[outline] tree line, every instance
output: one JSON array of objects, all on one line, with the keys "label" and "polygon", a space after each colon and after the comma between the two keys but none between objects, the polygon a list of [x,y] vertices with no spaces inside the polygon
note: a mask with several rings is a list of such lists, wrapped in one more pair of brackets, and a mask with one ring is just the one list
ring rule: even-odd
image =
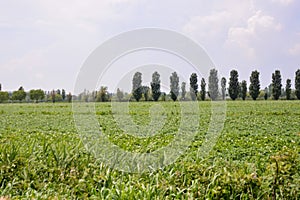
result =
[{"label": "tree line", "polygon": [[166,101],[168,98],[174,101],[179,100],[190,100],[194,101],[199,100],[203,101],[207,99],[216,100],[229,98],[233,100],[240,99],[245,100],[250,97],[254,100],[261,98],[266,99],[270,98],[277,100],[284,97],[288,100],[295,99],[300,99],[300,68],[295,72],[294,89],[291,88],[292,79],[287,79],[284,87],[283,85],[280,70],[275,70],[272,74],[272,82],[262,90],[260,83],[260,72],[256,70],[252,71],[249,80],[249,87],[246,80],[239,81],[239,75],[237,70],[231,70],[229,76],[228,80],[224,77],[222,77],[219,83],[218,72],[216,69],[211,69],[208,77],[207,84],[205,78],[201,78],[200,83],[200,89],[198,83],[198,75],[195,73],[191,73],[189,81],[189,90],[186,82],[180,82],[179,77],[175,71],[170,76],[170,90],[168,94],[161,91],[161,84],[160,75],[156,70],[152,75],[152,79],[150,86],[142,85],[142,73],[138,72],[135,73],[132,79],[132,89],[131,93],[127,93],[118,88],[115,94],[108,92],[108,88],[105,86],[101,86],[99,90],[90,92],[86,90],[76,96],[69,93],[67,95],[64,89],[60,90],[44,91],[41,89],[33,89],[26,93],[22,86],[17,90],[12,92],[2,91],[2,86],[0,83],[0,103],[5,102],[47,102],[49,101],[54,103],[62,101],[71,102],[72,100],[90,102],[106,102],[115,99],[118,101],[138,101],[142,100],[147,101]]},{"label": "tree line", "polygon": [[18,90],[11,92],[6,91],[2,91],[2,86],[0,83],[0,103],[7,102],[7,101],[14,102],[36,102],[36,103],[44,101],[45,102],[50,101],[54,103],[57,102],[62,101],[66,101],[71,102],[73,97],[71,93],[67,94],[65,90],[64,89],[60,90],[60,89],[49,91],[44,91],[41,89],[33,89],[28,92],[27,93],[21,85]]},{"label": "tree line", "polygon": [[[176,72],[173,72],[170,77],[170,88],[169,97],[174,101],[178,100],[181,88],[181,100],[201,100],[203,101],[207,98],[214,100],[222,99],[225,100],[227,96],[234,100],[239,99],[245,100],[248,96],[255,100],[260,97],[261,93],[263,93],[263,97],[266,101],[269,97],[277,101],[281,97],[285,96],[287,100],[296,99],[300,99],[300,68],[295,73],[295,90],[292,90],[291,85],[291,79],[286,79],[285,88],[283,86],[280,70],[275,70],[272,74],[272,83],[263,90],[261,90],[260,79],[260,73],[256,70],[252,71],[249,79],[250,83],[248,88],[246,80],[239,81],[239,75],[237,70],[231,70],[227,88],[227,78],[222,77],[219,84],[218,71],[215,69],[211,69],[208,78],[208,88],[207,86],[205,78],[201,78],[200,85],[200,91],[198,91],[199,87],[198,82],[198,77],[196,73],[192,73],[190,76],[189,89],[189,93],[190,99],[186,96],[187,92],[186,87],[186,83],[182,82],[180,88],[179,78]],[[160,91],[160,76],[158,72],[154,72],[152,75],[152,81],[150,85],[152,87],[142,85],[142,75],[140,72],[136,72],[133,77],[132,82],[132,95],[136,101],[140,101],[144,95],[144,101],[152,100],[157,102],[162,94],[162,99],[165,99],[166,94]],[[119,87],[117,91],[120,91]],[[118,99],[122,101],[122,98]]]}]

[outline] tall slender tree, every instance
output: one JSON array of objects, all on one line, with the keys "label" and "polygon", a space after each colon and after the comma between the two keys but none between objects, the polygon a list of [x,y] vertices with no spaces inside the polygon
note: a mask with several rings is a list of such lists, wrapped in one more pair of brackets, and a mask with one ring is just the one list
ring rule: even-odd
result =
[{"label": "tall slender tree", "polygon": [[300,101],[300,69],[298,69],[295,74],[296,75],[295,78],[295,92],[297,99],[299,99]]},{"label": "tall slender tree", "polygon": [[281,89],[282,85],[281,82],[282,78],[281,80],[281,74],[279,70],[275,70],[275,71],[272,75],[272,85],[273,89],[272,94],[273,92],[273,98],[276,100],[278,100],[281,94]]},{"label": "tall slender tree", "polygon": [[155,71],[152,75],[151,90],[152,88],[152,96],[154,101],[158,101],[159,98],[161,94],[160,87],[160,77],[159,73]]},{"label": "tall slender tree", "polygon": [[150,89],[149,86],[142,86],[142,93],[144,96],[145,101],[149,101],[149,93]]},{"label": "tall slender tree", "polygon": [[136,72],[133,77],[132,84],[132,94],[136,101],[139,101],[141,99],[142,95],[142,74],[140,72]]},{"label": "tall slender tree", "polygon": [[256,100],[260,93],[260,84],[259,75],[260,73],[256,70],[254,71],[252,71],[250,78],[250,82],[249,91],[251,96],[253,100]]},{"label": "tall slender tree", "polygon": [[51,93],[51,98],[53,103],[55,103],[56,98],[56,94],[55,90],[52,90]]},{"label": "tall slender tree", "polygon": [[67,94],[67,99],[70,104],[72,101],[72,95],[70,91],[68,95]]},{"label": "tall slender tree", "polygon": [[243,80],[241,83],[240,91],[241,93],[241,97],[244,101],[246,99],[247,93],[247,84],[246,80]]},{"label": "tall slender tree", "polygon": [[185,99],[186,91],[186,82],[182,82],[181,87],[181,97],[183,101]]},{"label": "tall slender tree", "polygon": [[179,78],[176,72],[173,72],[170,77],[170,90],[171,88],[170,94],[173,101],[176,101],[179,94]]},{"label": "tall slender tree", "polygon": [[117,93],[116,94],[119,102],[121,102],[123,99],[124,95],[123,91],[121,91],[118,87],[117,89]]},{"label": "tall slender tree", "polygon": [[291,79],[287,79],[286,82],[286,88],[285,86],[286,94],[286,99],[289,100],[291,99]]},{"label": "tall slender tree", "polygon": [[226,94],[226,78],[224,77],[222,77],[221,82],[222,95],[222,99],[225,100]]},{"label": "tall slender tree", "polygon": [[267,100],[269,95],[268,92],[269,94],[268,87],[265,87],[264,92],[264,99]]},{"label": "tall slender tree", "polygon": [[190,77],[190,94],[193,101],[195,101],[197,96],[198,90],[198,86],[197,81],[198,83],[197,75],[196,73],[192,73]]},{"label": "tall slender tree", "polygon": [[219,94],[219,86],[218,71],[215,69],[211,69],[210,72],[208,86],[208,92],[209,96],[211,99],[212,100],[216,100],[218,98]]},{"label": "tall slender tree", "polygon": [[206,83],[204,77],[203,79],[202,77],[201,82],[200,88],[201,87],[200,93],[200,97],[203,102],[205,100],[206,92]]},{"label": "tall slender tree", "polygon": [[238,97],[239,93],[239,89],[238,72],[236,70],[232,70],[230,73],[229,86],[229,94],[231,99],[234,100]]},{"label": "tall slender tree", "polygon": [[66,97],[66,93],[64,89],[62,89],[62,100],[64,101]]}]

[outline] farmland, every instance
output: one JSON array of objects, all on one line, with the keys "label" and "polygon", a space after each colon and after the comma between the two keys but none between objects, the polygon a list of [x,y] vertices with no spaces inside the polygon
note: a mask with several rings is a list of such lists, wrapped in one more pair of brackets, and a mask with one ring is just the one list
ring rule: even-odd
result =
[{"label": "farmland", "polygon": [[[72,105],[67,103],[9,104],[0,104],[0,196],[7,196],[13,198],[83,198],[100,199],[216,199],[220,198],[263,199],[273,198],[288,199],[300,199],[300,101],[228,101],[224,128],[213,149],[207,157],[196,156],[202,144],[209,125],[211,114],[211,105],[209,101],[199,102],[200,119],[197,134],[188,151],[172,164],[164,168],[148,173],[131,173],[121,172],[110,168],[89,153],[85,148],[77,132],[73,118]],[[113,117],[110,103],[96,103],[96,116],[101,125],[103,131],[113,143],[128,151],[139,152],[151,152],[168,144],[174,137],[173,133],[178,132],[178,124],[180,119],[179,104],[171,102],[159,102],[163,107],[167,117],[166,124],[159,130],[157,134],[149,139],[142,139],[127,135],[118,126]],[[155,102],[141,102],[139,103],[130,103],[130,113],[134,121],[138,124],[149,124],[149,109]]]}]

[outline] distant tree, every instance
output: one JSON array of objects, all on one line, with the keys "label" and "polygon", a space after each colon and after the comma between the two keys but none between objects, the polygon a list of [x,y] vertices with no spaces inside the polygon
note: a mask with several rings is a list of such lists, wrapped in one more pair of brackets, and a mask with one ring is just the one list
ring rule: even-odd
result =
[{"label": "distant tree", "polygon": [[159,98],[161,94],[160,87],[160,76],[158,72],[154,72],[152,75],[151,90],[152,88],[152,96],[154,101],[158,101]]},{"label": "distant tree", "polygon": [[58,102],[62,101],[62,96],[59,94],[55,94],[55,101]]},{"label": "distant tree", "polygon": [[300,69],[298,69],[295,74],[296,75],[295,78],[295,92],[297,99],[299,99],[300,101]]},{"label": "distant tree", "polygon": [[66,97],[66,93],[64,89],[62,89],[62,95],[61,93],[62,97],[63,102],[64,101]]},{"label": "distant tree", "polygon": [[69,91],[69,94],[65,97],[67,97],[67,100],[70,104],[72,100],[72,95]]},{"label": "distant tree", "polygon": [[[92,91],[92,92],[89,98],[90,98],[89,101],[94,102],[96,101],[97,95],[97,91]],[[62,92],[63,94],[63,91]],[[63,96],[62,95],[62,97],[63,97]],[[64,99],[63,100],[64,102]]]},{"label": "distant tree", "polygon": [[52,90],[50,95],[51,97],[52,102],[55,103],[55,100],[56,94],[55,90]]},{"label": "distant tree", "polygon": [[209,96],[212,100],[216,100],[218,98],[219,94],[219,86],[218,71],[215,69],[211,69],[210,72],[208,86],[208,92]]},{"label": "distant tree", "polygon": [[226,78],[224,77],[222,77],[221,82],[222,95],[222,99],[225,100],[226,94]]},{"label": "distant tree", "polygon": [[200,97],[203,102],[205,100],[206,92],[206,83],[204,78],[202,78],[201,80],[200,89],[201,87],[200,93]]},{"label": "distant tree", "polygon": [[176,72],[173,72],[170,77],[170,86],[171,92],[170,90],[171,99],[174,101],[176,101],[178,97],[179,93],[179,78]]},{"label": "distant tree", "polygon": [[286,80],[286,87],[285,88],[286,92],[285,90],[286,94],[286,99],[289,100],[291,99],[291,80],[289,79]]},{"label": "distant tree", "polygon": [[149,96],[150,88],[147,86],[142,86],[142,94],[144,95],[145,101],[149,101]]},{"label": "distant tree", "polygon": [[8,100],[9,98],[9,93],[5,91],[0,91],[0,103],[2,103]]},{"label": "distant tree", "polygon": [[273,98],[276,100],[278,100],[281,94],[281,86],[282,88],[281,79],[281,75],[279,70],[275,70],[275,73],[272,74],[272,78],[273,94]]},{"label": "distant tree", "polygon": [[252,71],[250,78],[250,82],[249,91],[251,96],[253,100],[256,100],[260,93],[260,86],[259,73],[256,69],[255,71]]},{"label": "distant tree", "polygon": [[124,94],[118,87],[117,89],[117,97],[120,102],[123,100]]},{"label": "distant tree", "polygon": [[197,81],[198,83],[197,75],[196,73],[192,73],[190,77],[190,94],[193,101],[195,101],[197,96],[198,90],[198,86]]},{"label": "distant tree", "polygon": [[239,89],[238,72],[236,70],[232,70],[230,73],[229,86],[229,95],[232,100],[234,100],[238,97],[239,93]]},{"label": "distant tree", "polygon": [[181,97],[184,101],[185,98],[186,92],[186,82],[182,82],[181,87]]},{"label": "distant tree", "polygon": [[272,82],[270,85],[269,83],[268,90],[268,97],[271,98],[269,97],[273,96],[273,87]]},{"label": "distant tree", "polygon": [[162,101],[166,101],[167,99],[167,94],[164,92],[162,92],[161,95],[161,99]]},{"label": "distant tree", "polygon": [[43,90],[40,89],[34,90],[35,89],[29,91],[29,95],[31,100],[35,100],[36,104],[39,100],[43,100],[45,98],[45,94]]},{"label": "distant tree", "polygon": [[101,102],[105,102],[109,101],[109,99],[108,88],[105,86],[101,86],[99,92],[97,92],[97,96],[96,101]]},{"label": "distant tree", "polygon": [[137,102],[138,101],[141,99],[142,95],[142,74],[140,72],[136,72],[133,77],[132,84],[132,92],[133,96]]},{"label": "distant tree", "polygon": [[241,82],[238,82],[238,97],[236,98],[242,98],[241,86],[242,86]]},{"label": "distant tree", "polygon": [[12,100],[16,100],[21,101],[25,99],[26,97],[26,92],[25,92],[23,87],[21,86],[18,90],[13,92],[12,95]]},{"label": "distant tree", "polygon": [[56,94],[62,95],[61,94],[61,93],[60,89],[58,89],[56,90]]},{"label": "distant tree", "polygon": [[264,94],[264,99],[267,100],[269,95],[268,92],[268,87],[265,87]]},{"label": "distant tree", "polygon": [[166,94],[167,93],[163,92],[161,94],[161,99],[162,101],[166,101]]},{"label": "distant tree", "polygon": [[2,86],[0,82],[0,91],[2,91]]},{"label": "distant tree", "polygon": [[241,83],[240,91],[241,97],[244,101],[245,100],[247,93],[247,83],[244,79]]}]

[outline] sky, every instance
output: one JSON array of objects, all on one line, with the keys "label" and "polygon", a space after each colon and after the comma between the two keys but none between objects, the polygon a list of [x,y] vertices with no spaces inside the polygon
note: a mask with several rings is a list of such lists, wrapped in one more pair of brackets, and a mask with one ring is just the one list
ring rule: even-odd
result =
[{"label": "sky", "polygon": [[[0,0],[0,81],[3,90],[13,91],[22,86],[27,90],[40,88],[47,90],[63,88],[71,92],[73,91],[77,76],[83,64],[90,54],[105,41],[118,34],[135,29],[151,27],[173,30],[189,37],[202,46],[213,61],[221,76],[229,77],[230,70],[235,69],[239,72],[239,80],[246,80],[249,84],[249,77],[252,70],[259,70],[262,88],[270,84],[271,80],[271,74],[277,69],[281,70],[283,86],[287,78],[294,80],[296,70],[300,68],[300,2],[295,0],[239,0],[189,0],[185,1],[173,0],[166,0],[162,1],[154,0],[88,0],[82,1],[76,0],[64,1],[36,0],[10,1]],[[119,80],[123,77],[115,77],[110,74],[102,84],[107,85],[109,89],[115,90],[114,80]],[[129,77],[128,88],[130,85],[130,75],[141,66],[135,66],[124,73]],[[178,72],[184,77],[193,72],[182,67]],[[143,80],[148,83],[151,77],[151,72],[143,72]],[[162,77],[167,88],[169,79],[167,75]],[[115,72],[126,69],[121,68],[114,68]],[[124,85],[124,90],[128,89]]]}]

